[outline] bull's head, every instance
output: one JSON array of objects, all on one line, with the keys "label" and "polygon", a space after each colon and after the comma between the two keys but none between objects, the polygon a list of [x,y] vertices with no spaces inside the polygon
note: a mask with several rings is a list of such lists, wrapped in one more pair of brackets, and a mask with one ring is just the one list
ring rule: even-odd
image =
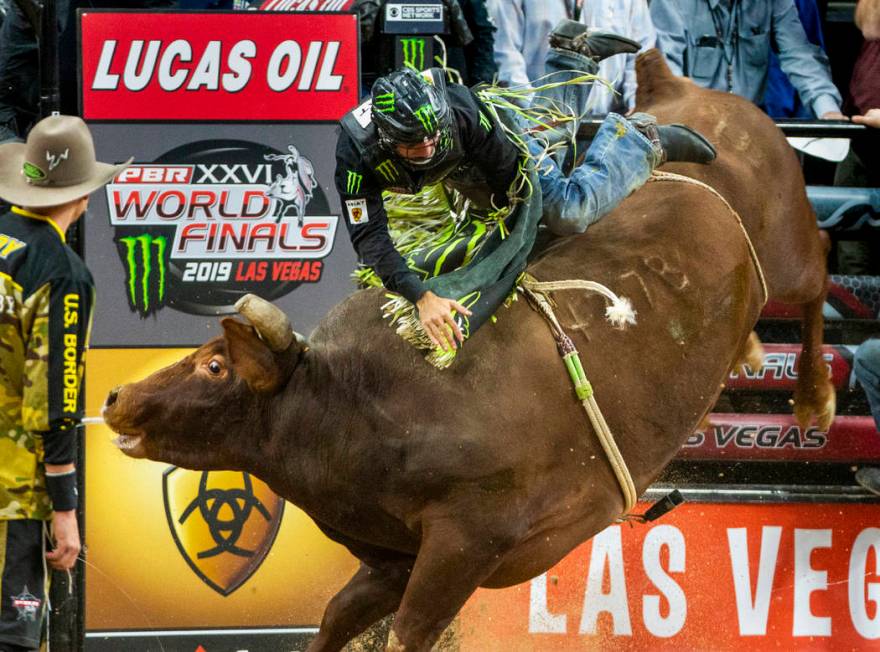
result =
[{"label": "bull's head", "polygon": [[224,335],[211,340],[183,359],[141,381],[114,389],[108,397],[102,411],[106,424],[119,435],[114,442],[128,456],[146,458],[195,469],[241,468],[242,461],[232,453],[247,448],[239,445],[243,436],[257,438],[267,430],[272,399],[287,385],[304,349],[283,312],[255,295],[246,295],[236,304],[236,308],[251,324],[231,318],[221,319]]}]

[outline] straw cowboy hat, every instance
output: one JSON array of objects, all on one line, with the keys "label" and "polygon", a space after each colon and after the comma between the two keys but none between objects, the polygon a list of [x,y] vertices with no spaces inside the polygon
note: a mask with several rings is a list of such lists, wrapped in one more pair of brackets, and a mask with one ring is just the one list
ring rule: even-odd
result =
[{"label": "straw cowboy hat", "polygon": [[38,122],[29,133],[26,143],[12,143],[0,145],[0,197],[10,203],[21,206],[38,208],[60,205],[90,194],[110,181],[131,163],[133,158],[120,165],[112,165],[96,161],[93,140],[87,125],[77,116],[53,115]]}]

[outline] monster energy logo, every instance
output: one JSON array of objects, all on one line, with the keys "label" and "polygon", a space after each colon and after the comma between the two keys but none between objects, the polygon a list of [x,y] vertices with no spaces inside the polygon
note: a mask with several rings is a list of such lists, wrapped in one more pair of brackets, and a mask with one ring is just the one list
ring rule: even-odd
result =
[{"label": "monster energy logo", "polygon": [[403,61],[404,66],[420,71],[425,68],[425,40],[422,38],[404,38],[400,41],[402,49]]},{"label": "monster energy logo", "polygon": [[381,174],[386,181],[391,182],[395,181],[399,177],[399,173],[394,163],[390,159],[386,159],[376,167],[376,171]]},{"label": "monster energy logo", "polygon": [[167,241],[165,237],[145,233],[139,236],[129,236],[118,239],[125,247],[127,267],[127,284],[130,307],[144,317],[164,305],[166,285],[166,269],[165,254]]},{"label": "monster energy logo", "polygon": [[359,192],[361,187],[362,175],[353,171],[349,170],[347,173],[347,194],[355,194]]},{"label": "monster energy logo", "polygon": [[389,92],[379,95],[377,95],[373,105],[376,110],[383,113],[389,113],[395,111],[395,96],[393,92]]},{"label": "monster energy logo", "polygon": [[429,104],[426,104],[419,107],[414,113],[415,116],[419,121],[422,126],[427,133],[432,133],[435,131],[437,124],[437,118],[433,107]]},{"label": "monster energy logo", "polygon": [[487,116],[481,111],[479,113],[479,121],[481,125],[487,131],[491,131],[492,127],[491,123]]}]

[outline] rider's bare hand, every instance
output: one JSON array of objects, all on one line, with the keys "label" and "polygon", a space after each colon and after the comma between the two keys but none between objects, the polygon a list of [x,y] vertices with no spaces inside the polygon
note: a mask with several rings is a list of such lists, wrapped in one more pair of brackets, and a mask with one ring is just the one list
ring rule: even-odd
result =
[{"label": "rider's bare hand", "polygon": [[454,311],[467,316],[472,314],[470,310],[454,300],[439,296],[428,290],[417,302],[420,322],[434,345],[446,351],[456,349],[459,343],[463,343],[464,337],[453,317]]}]

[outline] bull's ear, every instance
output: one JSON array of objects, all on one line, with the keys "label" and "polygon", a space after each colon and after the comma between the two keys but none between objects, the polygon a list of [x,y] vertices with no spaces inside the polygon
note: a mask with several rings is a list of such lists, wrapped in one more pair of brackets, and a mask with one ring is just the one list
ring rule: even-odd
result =
[{"label": "bull's ear", "polygon": [[259,337],[254,327],[232,318],[227,317],[221,320],[230,359],[230,364],[235,373],[242,377],[254,392],[273,392],[285,381],[289,373],[285,373],[284,364]]}]

